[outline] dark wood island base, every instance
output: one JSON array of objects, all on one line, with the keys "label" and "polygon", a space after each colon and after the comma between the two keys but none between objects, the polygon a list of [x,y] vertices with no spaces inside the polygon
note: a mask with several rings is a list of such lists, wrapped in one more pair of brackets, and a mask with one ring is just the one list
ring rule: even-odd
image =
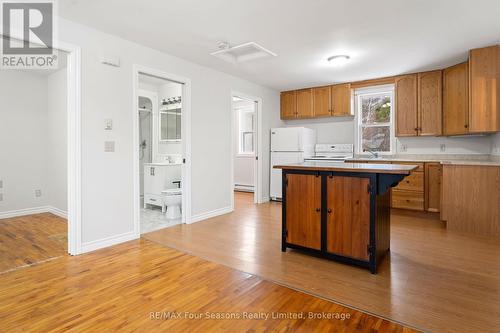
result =
[{"label": "dark wood island base", "polygon": [[300,250],[329,259],[368,268],[371,273],[376,273],[378,265],[390,248],[390,187],[396,186],[401,180],[411,173],[417,166],[408,165],[308,162],[299,164],[275,166],[282,170],[282,251],[291,248]]}]

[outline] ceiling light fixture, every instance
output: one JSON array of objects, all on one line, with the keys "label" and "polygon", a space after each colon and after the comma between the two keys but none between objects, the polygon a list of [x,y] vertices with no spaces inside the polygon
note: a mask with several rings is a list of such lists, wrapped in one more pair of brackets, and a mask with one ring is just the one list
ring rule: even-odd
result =
[{"label": "ceiling light fixture", "polygon": [[327,59],[333,66],[342,66],[346,64],[349,60],[351,58],[347,55],[334,55],[336,56],[332,56]]}]

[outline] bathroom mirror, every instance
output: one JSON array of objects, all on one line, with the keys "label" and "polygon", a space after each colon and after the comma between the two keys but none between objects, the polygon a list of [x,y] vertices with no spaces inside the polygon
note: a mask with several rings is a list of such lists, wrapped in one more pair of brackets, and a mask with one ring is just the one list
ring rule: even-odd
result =
[{"label": "bathroom mirror", "polygon": [[160,141],[181,141],[181,108],[177,109],[174,109],[166,111],[160,111]]}]

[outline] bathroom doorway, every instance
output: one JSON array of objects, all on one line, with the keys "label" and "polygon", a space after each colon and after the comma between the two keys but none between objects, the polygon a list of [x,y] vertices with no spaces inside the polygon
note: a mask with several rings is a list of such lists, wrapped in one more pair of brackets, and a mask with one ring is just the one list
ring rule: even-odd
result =
[{"label": "bathroom doorway", "polygon": [[[232,174],[231,191],[248,195],[252,194],[254,203],[258,203],[262,202],[262,197],[260,191],[262,164],[260,156],[259,125],[262,102],[260,98],[251,96],[241,93],[233,92],[231,96],[232,131]],[[234,210],[234,194],[232,197],[232,206]]]},{"label": "bathroom doorway", "polygon": [[189,81],[172,75],[136,66],[134,70],[134,152],[135,180],[134,184],[135,220],[136,233],[143,234],[183,223],[188,223],[190,219],[189,200],[190,196],[189,175],[189,128],[188,124],[190,103],[189,98]]}]

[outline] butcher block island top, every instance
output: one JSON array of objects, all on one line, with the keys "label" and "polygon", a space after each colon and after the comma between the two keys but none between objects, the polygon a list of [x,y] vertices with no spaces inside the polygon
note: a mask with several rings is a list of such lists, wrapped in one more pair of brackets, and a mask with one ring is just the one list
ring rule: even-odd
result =
[{"label": "butcher block island top", "polygon": [[282,250],[284,253],[289,248],[311,253],[328,259],[368,268],[371,273],[376,273],[378,266],[390,248],[390,188],[395,186],[415,169],[417,165],[348,163],[326,162],[309,162],[281,165],[273,167],[282,170]]},{"label": "butcher block island top", "polygon": [[417,169],[417,165],[387,164],[381,162],[380,164],[354,163],[330,162],[318,162],[309,161],[301,163],[278,165],[273,167],[277,169],[300,170],[325,171],[354,172],[393,174],[409,175],[413,170]]}]

